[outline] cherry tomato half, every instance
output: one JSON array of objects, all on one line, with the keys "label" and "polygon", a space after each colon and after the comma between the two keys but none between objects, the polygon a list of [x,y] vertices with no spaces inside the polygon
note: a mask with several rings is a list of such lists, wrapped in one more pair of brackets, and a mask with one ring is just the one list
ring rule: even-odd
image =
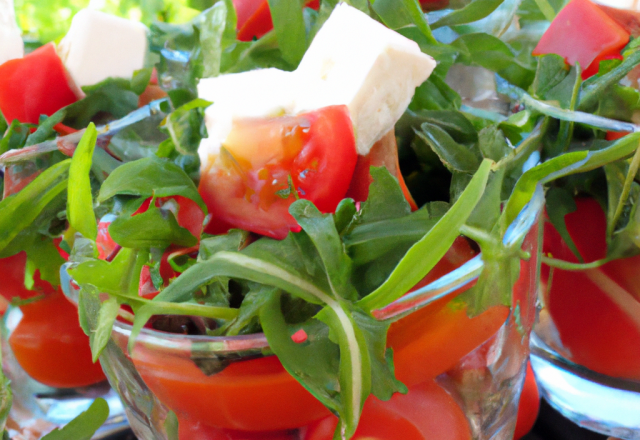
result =
[{"label": "cherry tomato half", "polygon": [[[545,289],[545,304],[559,335],[563,348],[571,360],[592,370],[611,376],[640,379],[640,322],[640,256],[612,261],[598,268],[581,271],[569,271],[554,269],[552,278],[548,267],[543,264],[542,279]],[[587,198],[577,198],[577,210],[565,216],[565,224],[584,260],[588,262],[604,258],[607,252],[606,235],[606,215],[596,200]],[[544,252],[556,258],[577,263],[577,259],[552,225],[548,222],[545,226]]]},{"label": "cherry tomato half", "polygon": [[21,58],[12,60],[0,65],[0,109],[6,120],[10,122],[16,119],[23,123],[38,123],[40,115],[45,115],[49,116],[64,107],[77,101],[81,93],[74,84],[57,54],[54,43],[50,43]]},{"label": "cherry tomato half", "polygon": [[219,222],[239,228],[280,239],[284,238],[290,229],[299,227],[287,210],[297,197],[312,201],[321,212],[333,212],[346,193],[352,178],[357,159],[352,123],[346,106],[331,106],[304,114],[267,119],[250,119],[236,121],[220,153],[216,156],[211,156],[202,174],[199,190],[213,217],[207,232],[219,227]]},{"label": "cherry tomato half", "polygon": [[[355,434],[352,440],[366,440],[370,439],[383,440],[461,440],[472,439],[468,423],[464,413],[452,397],[433,380],[411,388],[406,395],[396,394],[387,402],[383,402],[371,396],[364,405],[361,419]],[[338,422],[336,416],[331,416],[307,428],[302,440],[331,440]]]},{"label": "cherry tomato half", "polygon": [[[589,0],[571,0],[558,14],[542,37],[534,50],[532,55],[556,54],[562,56],[568,64],[574,65],[578,62],[583,70],[583,79],[587,78],[589,74],[597,73],[599,62],[610,56],[620,56],[620,50],[629,42],[630,34],[612,19],[595,4]],[[596,67],[592,68],[593,63]]]},{"label": "cherry tomato half", "polygon": [[61,291],[57,291],[40,300],[20,306],[23,317],[9,337],[9,344],[19,364],[33,379],[48,386],[60,388],[71,388],[87,386],[106,380],[99,363],[93,363],[89,345],[89,340],[79,325],[77,309],[66,298]]}]

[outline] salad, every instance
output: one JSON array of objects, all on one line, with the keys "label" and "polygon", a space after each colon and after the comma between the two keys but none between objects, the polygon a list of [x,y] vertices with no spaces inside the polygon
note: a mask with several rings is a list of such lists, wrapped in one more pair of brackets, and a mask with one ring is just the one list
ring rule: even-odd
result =
[{"label": "salad", "polygon": [[[406,431],[407,438],[427,438],[439,424],[419,424],[425,413],[407,410],[432,402],[434,420],[450,419],[454,438],[486,436],[515,427],[514,410],[523,378],[537,273],[536,220],[541,201],[540,182],[553,187],[547,208],[551,219],[558,189],[634,153],[638,135],[615,136],[633,130],[634,90],[618,84],[638,62],[636,47],[606,23],[598,36],[613,29],[612,44],[592,45],[572,58],[553,45],[554,24],[541,39],[538,24],[561,8],[476,2],[426,20],[417,1],[371,3],[261,4],[249,13],[234,2],[218,2],[185,25],[151,25],[147,53],[142,27],[118,21],[116,33],[145,44],[117,49],[98,30],[114,20],[92,11],[80,13],[58,49],[51,44],[0,66],[0,108],[7,121],[1,142],[6,185],[0,218],[3,260],[17,265],[15,292],[26,292],[19,304],[25,316],[8,341],[36,308],[32,322],[50,323],[48,301],[57,301],[76,314],[56,285],[78,301],[79,320],[90,342],[84,358],[100,359],[112,385],[120,391],[135,429],[144,436],[194,438],[291,438],[359,438],[382,433],[381,420]],[[489,85],[490,98],[500,110],[474,107],[474,96],[461,96],[446,83],[469,65],[499,74]],[[123,62],[83,63],[96,52]],[[497,414],[488,397],[509,402]],[[591,3],[575,0],[558,16]],[[246,383],[263,383],[259,400]],[[56,75],[36,76],[45,62]],[[30,71],[35,80],[26,82],[19,69]],[[450,289],[432,293],[446,279]],[[516,8],[521,30],[512,28]],[[108,69],[127,65],[126,74]],[[576,195],[586,186],[570,186]],[[247,339],[245,349],[233,344]]]}]

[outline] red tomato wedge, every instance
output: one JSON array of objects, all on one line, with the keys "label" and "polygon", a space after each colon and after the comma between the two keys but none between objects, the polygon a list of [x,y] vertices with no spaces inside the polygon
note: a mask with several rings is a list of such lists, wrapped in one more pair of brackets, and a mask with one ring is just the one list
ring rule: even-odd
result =
[{"label": "red tomato wedge", "polygon": [[[617,377],[640,379],[640,321],[640,256],[610,262],[598,268],[582,271],[569,271],[554,269],[549,287],[549,268],[543,264],[542,280],[545,285],[545,303],[557,330],[564,349],[573,361],[599,373]],[[576,211],[565,216],[566,226],[586,263],[606,257],[606,218],[603,209],[594,199],[578,198]],[[578,262],[551,223],[546,223],[543,251],[557,259]]]},{"label": "red tomato wedge", "polygon": [[230,226],[281,239],[292,229],[299,226],[288,211],[289,207],[298,197],[312,201],[319,210],[326,213],[333,212],[346,193],[352,179],[357,159],[352,123],[346,106],[332,106],[299,115],[265,119],[248,119],[236,121],[220,153],[216,156],[211,156],[202,174],[199,191],[213,217],[206,232],[223,232],[225,227]]},{"label": "red tomato wedge", "polygon": [[[233,0],[233,4],[237,15],[237,38],[241,41],[250,41],[255,38],[259,38],[273,29],[273,24],[268,2],[268,0]],[[316,10],[319,10],[319,0],[311,0],[306,2],[306,6]]]},{"label": "red tomato wedge", "polygon": [[418,208],[406,185],[399,166],[398,150],[394,130],[391,130],[379,141],[375,143],[367,156],[358,155],[358,158],[352,180],[348,191],[345,197],[352,198],[357,202],[362,202],[367,200],[369,193],[369,187],[373,180],[370,174],[370,167],[386,167],[392,175],[396,177],[409,204],[414,212]]},{"label": "red tomato wedge", "polygon": [[[396,394],[387,402],[383,402],[371,396],[365,404],[360,422],[352,440],[463,440],[472,439],[468,423],[464,413],[452,397],[434,381],[428,381],[418,386],[411,387],[406,395]],[[307,428],[306,433],[302,436],[302,440],[331,440],[338,422],[336,416],[331,416]]]},{"label": "red tomato wedge", "polygon": [[526,435],[533,427],[538,416],[540,405],[540,395],[531,365],[527,363],[526,375],[522,391],[520,397],[514,440],[518,440]]},{"label": "red tomato wedge", "polygon": [[[583,70],[583,78],[587,78],[584,73],[597,73],[599,62],[611,56],[619,56],[622,48],[629,42],[630,34],[612,19],[595,4],[588,0],[573,0],[561,10],[542,37],[534,50],[532,55],[556,54],[562,56],[568,64],[573,65],[579,63]],[[594,68],[590,67],[595,64]]]},{"label": "red tomato wedge", "polygon": [[8,61],[0,66],[0,109],[6,120],[10,122],[16,119],[23,123],[38,123],[40,115],[45,115],[49,116],[64,107],[77,101],[81,93],[76,87],[57,54],[54,43],[50,43],[21,58]]},{"label": "red tomato wedge", "polygon": [[83,387],[103,381],[105,377],[99,363],[93,363],[88,338],[79,325],[77,310],[59,290],[43,299],[20,306],[23,317],[9,338],[9,344],[19,364],[31,377],[39,382],[52,387],[65,388]]}]

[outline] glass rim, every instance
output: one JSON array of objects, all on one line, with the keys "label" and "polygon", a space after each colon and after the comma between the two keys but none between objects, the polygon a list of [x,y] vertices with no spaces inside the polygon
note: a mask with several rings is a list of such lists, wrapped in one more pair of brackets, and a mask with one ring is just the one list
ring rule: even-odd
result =
[{"label": "glass rim", "polygon": [[[136,344],[141,344],[147,347],[156,347],[166,352],[213,352],[217,353],[264,350],[269,348],[269,344],[263,332],[249,335],[225,336],[191,335],[176,334],[147,328],[143,328],[137,337]],[[373,316],[380,320],[396,320],[446,296],[457,290],[466,286],[477,279],[483,269],[482,254],[478,255],[457,268],[424,287],[408,294],[381,309],[372,311]],[[525,206],[514,221],[508,228],[504,238],[505,245],[513,245],[522,240],[535,224],[544,206],[544,190],[538,185],[531,199]],[[116,320],[112,329],[112,335],[118,335],[129,339],[133,325]]]}]

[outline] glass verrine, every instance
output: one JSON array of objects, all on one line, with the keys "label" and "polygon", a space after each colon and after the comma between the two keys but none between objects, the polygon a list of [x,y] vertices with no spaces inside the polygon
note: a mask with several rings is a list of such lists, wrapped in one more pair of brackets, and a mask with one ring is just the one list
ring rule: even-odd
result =
[{"label": "glass verrine", "polygon": [[[376,319],[394,321],[389,332],[388,345],[394,348],[395,375],[410,389],[406,395],[396,394],[388,403],[369,397],[355,438],[369,437],[395,439],[400,435],[407,439],[444,438],[511,439],[515,426],[518,400],[524,377],[529,335],[534,318],[537,281],[537,218],[544,202],[540,188],[508,232],[504,241],[505,248],[517,248],[523,252],[510,254],[501,264],[485,263],[464,238],[459,239],[425,280],[427,284],[386,307],[373,311]],[[332,438],[337,421],[315,398],[290,376],[270,350],[264,334],[227,337],[193,336],[167,333],[145,328],[137,338],[131,355],[127,349],[132,326],[116,321],[111,338],[100,360],[112,386],[121,396],[134,432],[142,439],[169,439],[179,431],[179,439],[296,439],[315,440]],[[476,316],[471,313],[479,276],[493,281],[484,285],[490,290],[504,289],[503,281],[509,277],[509,270],[519,275],[509,291],[507,303],[495,304]],[[314,335],[309,334],[303,343],[314,344]]]},{"label": "glass verrine", "polygon": [[[11,382],[14,399],[11,428],[17,431],[37,424],[38,432],[44,432],[65,424],[87,409],[96,397],[104,397],[110,405],[110,418],[97,434],[100,438],[126,429],[127,423],[122,406],[116,393],[111,390],[99,364],[93,363],[89,340],[81,328],[78,319],[77,307],[65,298],[59,283],[59,267],[68,259],[68,255],[60,246],[66,223],[64,216],[56,218],[57,212],[65,209],[65,195],[58,194],[33,223],[32,229],[46,232],[36,235],[41,247],[25,251],[11,246],[4,249],[0,264],[3,282],[0,291],[0,300],[13,302],[4,316],[2,334],[3,368]],[[0,164],[3,168],[4,198],[16,194],[63,162],[64,156],[60,153],[71,154],[84,134],[80,132],[37,144],[18,150],[11,150],[0,157]],[[156,125],[161,114],[159,101],[109,125],[98,128],[100,144],[104,149],[98,149],[94,163],[98,170],[106,172],[113,167],[114,160],[105,149],[117,150],[118,132],[135,129],[151,120]],[[47,272],[32,269],[34,267],[47,267]]]},{"label": "glass verrine", "polygon": [[[639,257],[622,258],[607,262],[607,218],[598,201],[593,198],[580,197],[575,200],[577,210],[565,216],[566,227],[585,264],[580,264],[570,248],[550,223],[545,224],[544,252],[553,268],[543,264],[540,308],[532,339],[532,363],[542,395],[558,410],[569,419],[586,428],[623,439],[640,439],[640,420],[637,415],[640,408],[640,334],[638,327],[640,312],[637,277]],[[557,267],[559,261],[568,263]]]}]

